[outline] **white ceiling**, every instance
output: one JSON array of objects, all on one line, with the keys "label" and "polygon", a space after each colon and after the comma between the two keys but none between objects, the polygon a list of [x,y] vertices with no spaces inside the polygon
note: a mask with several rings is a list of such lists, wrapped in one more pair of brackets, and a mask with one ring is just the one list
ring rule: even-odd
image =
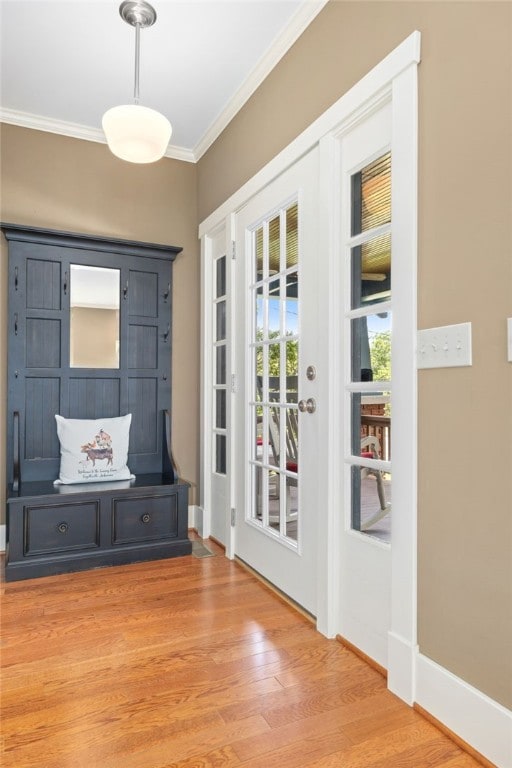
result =
[{"label": "white ceiling", "polygon": [[[327,0],[150,0],[157,13],[157,24],[140,32],[140,103],[158,110],[167,116],[174,128],[167,156],[193,161],[198,159],[323,6]],[[108,108],[123,103],[133,103],[135,29],[124,22],[119,14],[120,0],[1,0],[0,71],[1,77],[0,120],[102,142],[101,117]]]}]

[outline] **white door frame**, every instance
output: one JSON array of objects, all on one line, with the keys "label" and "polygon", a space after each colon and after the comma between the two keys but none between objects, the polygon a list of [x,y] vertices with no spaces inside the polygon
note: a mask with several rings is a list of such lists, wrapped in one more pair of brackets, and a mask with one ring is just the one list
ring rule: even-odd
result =
[{"label": "white door frame", "polygon": [[[393,451],[394,472],[406,478],[393,499],[393,528],[391,594],[391,620],[388,651],[388,687],[409,704],[414,701],[415,680],[417,596],[416,582],[417,540],[417,404],[415,354],[416,334],[417,186],[418,124],[417,87],[417,65],[420,60],[420,33],[415,31],[278,155],[233,195],[200,225],[199,235],[203,240],[222,223],[231,231],[231,216],[254,195],[318,142],[321,152],[320,207],[323,212],[321,228],[325,235],[320,247],[326,247],[333,260],[335,254],[333,197],[336,180],[331,158],[337,136],[387,93],[391,95],[393,119],[393,178],[392,201],[395,236],[393,241],[394,281],[393,292],[404,297],[397,320],[398,334],[393,354],[394,376],[403,383],[400,407],[393,410],[393,428],[395,436]],[[336,634],[339,599],[337,588],[338,569],[336,500],[340,492],[338,476],[340,464],[334,448],[337,437],[330,428],[327,416],[330,408],[337,408],[331,381],[340,373],[332,368],[318,400],[328,402],[329,408],[319,409],[320,426],[329,441],[331,461],[329,479],[319,499],[319,509],[325,510],[327,525],[319,530],[318,559],[318,629],[329,637]],[[208,446],[208,425],[203,418],[202,444]],[[208,476],[203,473],[202,482],[208,482]],[[202,379],[206,388],[207,377]]]}]

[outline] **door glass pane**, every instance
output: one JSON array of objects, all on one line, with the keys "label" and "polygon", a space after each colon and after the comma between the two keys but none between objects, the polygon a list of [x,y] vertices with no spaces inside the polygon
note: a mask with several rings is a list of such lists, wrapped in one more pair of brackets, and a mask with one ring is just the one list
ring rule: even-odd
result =
[{"label": "door glass pane", "polygon": [[215,471],[220,474],[226,474],[226,438],[224,435],[220,435],[216,434],[215,437]]},{"label": "door glass pane", "polygon": [[260,227],[255,233],[254,237],[255,247],[255,273],[254,277],[255,281],[262,280],[264,275],[264,268],[263,231],[263,227]]},{"label": "door glass pane", "polygon": [[391,542],[391,518],[390,511],[392,498],[391,493],[391,473],[366,467],[353,466],[351,470],[352,500],[352,529],[360,531],[386,542]]},{"label": "door glass pane", "polygon": [[[268,346],[269,356],[269,373],[272,378],[278,378],[280,374],[281,366],[281,343],[273,343]],[[274,382],[273,387],[278,389],[278,382]]]},{"label": "door glass pane", "polygon": [[226,301],[219,301],[216,306],[216,339],[217,341],[226,339]]},{"label": "door glass pane", "polygon": [[298,263],[298,204],[296,203],[286,210],[286,261],[284,267],[287,270],[292,267],[296,267]]},{"label": "door glass pane", "polygon": [[285,333],[288,335],[296,335],[298,332],[298,273],[294,272],[287,275],[286,280],[287,281],[285,307]]},{"label": "door glass pane", "polygon": [[216,348],[216,367],[215,384],[226,384],[226,347],[223,345]]},{"label": "door glass pane", "polygon": [[391,404],[390,392],[376,392],[374,393],[355,393],[351,394],[352,412],[352,435],[351,446],[352,454],[357,456],[361,453],[368,454],[365,458],[373,458],[391,462]]},{"label": "door glass pane", "polygon": [[264,482],[265,474],[267,471],[260,466],[254,466],[252,471],[253,489],[253,503],[251,513],[251,517],[256,520],[261,522],[263,518],[264,504],[264,485],[267,486]]},{"label": "door glass pane", "polygon": [[268,457],[268,463],[276,467],[280,467],[280,412],[278,407],[265,407],[266,415],[264,422],[268,431],[267,433],[266,441],[269,448]]},{"label": "door glass pane", "polygon": [[219,298],[226,295],[226,257],[224,256],[217,260],[216,269],[216,296]]},{"label": "door glass pane", "polygon": [[286,478],[286,505],[285,532],[286,537],[291,539],[297,541],[298,537],[298,475],[288,475]]},{"label": "door glass pane", "polygon": [[384,301],[389,301],[391,297],[391,233],[388,232],[353,248],[351,253],[352,259],[352,308],[357,308]]},{"label": "door glass pane", "polygon": [[269,338],[274,338],[280,334],[280,301],[279,296],[275,296],[269,295],[268,308],[269,313],[268,320],[268,328]]},{"label": "door glass pane", "polygon": [[280,217],[277,216],[269,222],[269,275],[279,274],[280,270]]},{"label": "door glass pane", "polygon": [[363,168],[360,172],[352,175],[352,235],[354,236],[373,228],[391,222],[391,153],[389,152]]},{"label": "door glass pane", "polygon": [[[286,348],[286,361],[287,387],[287,391],[297,393],[297,388],[298,384],[297,380],[298,374],[298,367],[299,343],[297,339],[292,341],[287,341],[285,346]],[[295,381],[291,380],[295,377]],[[295,398],[293,402],[297,401]]]},{"label": "door glass pane", "polygon": [[222,390],[216,390],[216,413],[215,426],[220,429],[226,429],[226,389]]},{"label": "door glass pane", "polygon": [[297,408],[287,408],[284,412],[284,417],[286,420],[285,431],[286,447],[286,470],[293,473],[298,473],[298,443],[299,439],[298,424],[298,412]]},{"label": "door glass pane", "polygon": [[70,264],[70,368],[119,369],[119,318],[120,270],[107,268]]},{"label": "door glass pane", "polygon": [[264,446],[263,443],[263,408],[259,405],[251,406],[251,413],[252,433],[254,442],[253,445],[253,449],[251,458],[254,460],[263,462],[265,459],[263,453]]},{"label": "door glass pane", "polygon": [[263,340],[264,316],[263,317],[264,307],[263,290],[263,286],[259,286],[256,290],[255,303],[256,339],[259,340]]},{"label": "door glass pane", "polygon": [[351,323],[352,353],[352,381],[391,381],[391,311],[353,319]]}]

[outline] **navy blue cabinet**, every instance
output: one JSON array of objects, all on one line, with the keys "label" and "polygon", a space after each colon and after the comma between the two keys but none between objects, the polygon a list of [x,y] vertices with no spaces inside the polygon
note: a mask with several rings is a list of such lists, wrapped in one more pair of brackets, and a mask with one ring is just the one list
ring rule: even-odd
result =
[{"label": "navy blue cabinet", "polygon": [[[192,546],[187,537],[187,485],[177,479],[170,450],[171,367],[172,353],[172,264],[181,248],[5,224],[1,227],[9,246],[7,469],[7,578],[21,578],[190,552]],[[132,413],[128,465],[138,480],[126,487],[115,489],[86,486],[64,497],[52,486],[59,473],[60,457],[54,414],[77,419],[107,418]],[[117,330],[106,365],[91,363],[81,348],[91,347],[93,358],[104,345],[113,321]],[[95,273],[89,291],[70,301],[81,270]],[[115,274],[117,308],[113,310],[106,296],[113,291],[107,283]]]}]

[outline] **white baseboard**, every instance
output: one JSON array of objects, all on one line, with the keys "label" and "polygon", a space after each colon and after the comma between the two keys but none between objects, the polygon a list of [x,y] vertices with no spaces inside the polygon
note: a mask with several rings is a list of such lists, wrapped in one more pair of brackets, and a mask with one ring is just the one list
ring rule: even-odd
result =
[{"label": "white baseboard", "polygon": [[4,525],[0,525],[0,552],[5,552],[6,546],[6,528],[5,523]]},{"label": "white baseboard", "polygon": [[512,712],[499,704],[423,655],[418,654],[416,661],[416,702],[455,734],[499,768],[512,768]]},{"label": "white baseboard", "polygon": [[201,538],[207,539],[210,535],[211,531],[210,520],[209,514],[205,511],[203,507],[196,505],[195,508],[195,514],[194,518],[195,522],[195,528]]},{"label": "white baseboard", "polygon": [[340,628],[339,634],[384,669],[388,670],[388,641],[387,634],[374,631],[369,628],[368,624],[364,624],[355,617],[347,612],[344,616]]},{"label": "white baseboard", "polygon": [[415,669],[418,652],[418,647],[412,644],[402,637],[393,632],[388,632],[388,662],[387,675],[388,689],[408,704],[411,705],[415,702]]},{"label": "white baseboard", "polygon": [[190,530],[192,528],[197,530],[199,515],[198,510],[200,508],[195,505],[188,505],[188,526]]}]

